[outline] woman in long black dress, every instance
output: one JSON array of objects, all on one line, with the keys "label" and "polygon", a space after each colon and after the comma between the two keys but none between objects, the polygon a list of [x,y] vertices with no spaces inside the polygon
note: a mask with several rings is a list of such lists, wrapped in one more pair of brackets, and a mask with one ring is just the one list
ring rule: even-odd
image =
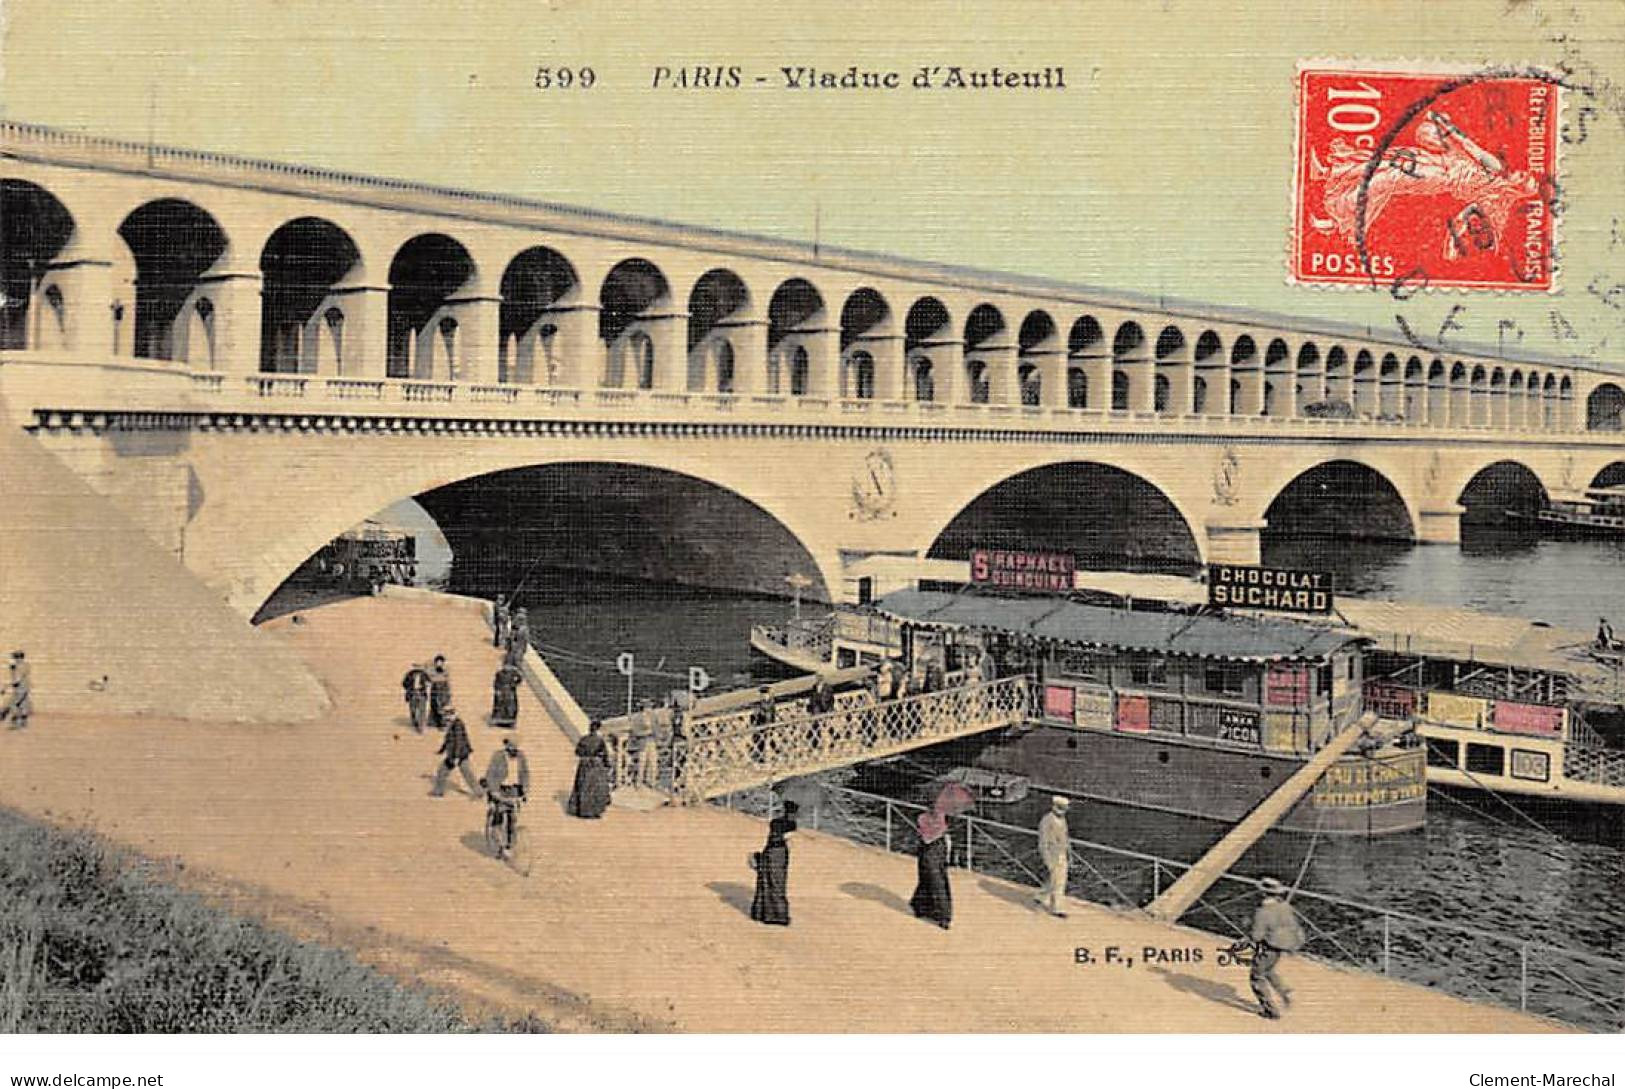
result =
[{"label": "woman in long black dress", "polygon": [[753,920],[766,924],[788,926],[791,920],[787,895],[787,882],[789,854],[786,836],[797,829],[796,815],[799,807],[793,802],[785,801],[784,814],[771,820],[766,844],[756,857],[756,882],[751,914]]},{"label": "woman in long black dress", "polygon": [[511,666],[505,664],[496,672],[493,682],[493,703],[490,721],[493,727],[512,728],[516,725],[518,710],[517,688],[522,678],[519,670]]},{"label": "woman in long black dress", "polygon": [[951,838],[948,832],[948,818],[973,808],[974,798],[962,784],[950,781],[939,793],[931,809],[921,816],[917,825],[919,838],[917,887],[910,902],[915,916],[934,922],[945,930],[950,926],[952,915],[952,902],[948,871],[951,854]]},{"label": "woman in long black dress", "polygon": [[947,818],[934,808],[921,816],[918,822],[917,886],[909,903],[916,917],[928,920],[945,929],[950,927],[952,916],[952,898],[948,875],[948,865],[951,852],[951,837],[948,832]]},{"label": "woman in long black dress", "polygon": [[607,745],[601,734],[601,722],[594,720],[590,725],[588,734],[582,737],[576,748],[578,763],[572,791],[567,804],[567,811],[570,815],[586,819],[599,819],[611,803],[610,759]]}]

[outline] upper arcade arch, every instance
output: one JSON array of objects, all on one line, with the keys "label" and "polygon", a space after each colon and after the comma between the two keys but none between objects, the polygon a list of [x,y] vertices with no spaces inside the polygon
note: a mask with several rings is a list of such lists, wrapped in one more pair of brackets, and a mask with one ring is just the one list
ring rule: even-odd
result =
[{"label": "upper arcade arch", "polygon": [[[131,353],[138,358],[172,360],[211,370],[218,365],[217,323],[219,282],[206,275],[229,262],[230,241],[218,221],[200,206],[185,200],[167,198],[146,202],[129,213],[117,229],[130,255],[129,279],[133,287],[134,313],[128,340],[120,327],[114,332],[115,345],[129,344]],[[117,326],[130,317],[114,306],[114,319]]]},{"label": "upper arcade arch", "polygon": [[605,362],[602,385],[609,388],[668,389],[677,387],[676,362],[680,346],[672,321],[673,313],[671,292],[667,278],[658,266],[644,258],[628,258],[615,265],[606,275],[599,291],[599,337],[604,346]]},{"label": "upper arcade arch", "polygon": [[345,363],[355,355],[355,343],[346,344],[348,327],[358,324],[346,312],[350,293],[339,289],[344,284],[364,280],[365,274],[361,253],[350,235],[331,221],[315,217],[299,217],[280,225],[267,239],[259,258],[262,302],[259,370],[266,372],[345,374]]},{"label": "upper arcade arch", "polygon": [[77,225],[65,205],[47,189],[28,181],[8,177],[0,181],[0,311],[0,350],[65,347],[71,308],[77,308],[79,301],[71,298],[56,274],[59,259],[70,249]]},{"label": "upper arcade arch", "polygon": [[822,293],[807,279],[796,277],[781,282],[771,296],[768,307],[767,350],[769,354],[769,392],[795,396],[829,396],[836,377],[833,373],[838,343],[830,326]]},{"label": "upper arcade arch", "polygon": [[547,246],[531,246],[515,255],[504,269],[500,285],[498,380],[520,384],[565,385],[564,378],[580,381],[575,371],[580,355],[591,341],[581,323],[592,315],[582,304],[584,293],[580,276],[571,262],[557,250]]},{"label": "upper arcade arch", "polygon": [[395,252],[389,271],[387,366],[390,376],[447,381],[468,381],[473,372],[468,331],[462,328],[458,295],[471,287],[478,270],[464,245],[448,235],[429,232],[408,240]]},{"label": "upper arcade arch", "polygon": [[[724,393],[733,392],[742,377],[756,380],[758,370],[765,365],[765,327],[754,319],[753,301],[744,280],[731,269],[715,268],[698,277],[689,294],[687,340],[688,365],[685,377],[685,389]],[[751,374],[739,375],[737,364],[742,355],[751,362]]]}]

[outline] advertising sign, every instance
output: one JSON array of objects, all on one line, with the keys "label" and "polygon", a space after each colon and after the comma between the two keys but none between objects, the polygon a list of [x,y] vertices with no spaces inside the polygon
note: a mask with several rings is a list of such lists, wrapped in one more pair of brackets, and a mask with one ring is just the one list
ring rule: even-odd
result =
[{"label": "advertising sign", "polygon": [[1487,700],[1441,692],[1428,692],[1425,717],[1435,722],[1471,728],[1484,728],[1488,707]]},{"label": "advertising sign", "polygon": [[1495,730],[1557,739],[1563,736],[1566,713],[1565,708],[1517,703],[1506,701],[1495,701],[1492,707],[1492,725]]},{"label": "advertising sign", "polygon": [[970,566],[971,584],[997,588],[1041,592],[1070,592],[1074,586],[1075,559],[1071,554],[984,549],[974,549],[971,555]]},{"label": "advertising sign", "polygon": [[1364,687],[1366,710],[1375,712],[1379,717],[1405,721],[1415,717],[1419,706],[1419,694],[1413,689],[1383,682],[1370,682]]},{"label": "advertising sign", "polygon": [[1210,564],[1208,568],[1208,601],[1209,605],[1311,614],[1326,614],[1331,612],[1333,601],[1333,577],[1331,573],[1253,566]]},{"label": "advertising sign", "polygon": [[1302,707],[1308,705],[1310,696],[1310,673],[1306,666],[1272,664],[1267,668],[1265,676],[1265,704],[1272,707]]},{"label": "advertising sign", "polygon": [[1118,694],[1116,702],[1116,729],[1125,732],[1150,732],[1150,709],[1148,697],[1141,695]]},{"label": "advertising sign", "polygon": [[1075,724],[1080,727],[1102,729],[1113,729],[1115,705],[1112,692],[1108,687],[1092,686],[1078,686],[1075,691]]},{"label": "advertising sign", "polygon": [[1046,718],[1063,720],[1070,723],[1074,716],[1074,691],[1071,687],[1049,685],[1044,688],[1043,701],[1043,711]]}]

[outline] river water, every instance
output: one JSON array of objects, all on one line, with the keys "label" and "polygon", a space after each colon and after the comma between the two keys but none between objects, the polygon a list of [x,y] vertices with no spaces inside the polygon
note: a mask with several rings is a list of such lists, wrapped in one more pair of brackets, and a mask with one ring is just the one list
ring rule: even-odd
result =
[{"label": "river water", "polygon": [[[1625,904],[1620,895],[1625,856],[1618,812],[1529,806],[1487,794],[1431,793],[1427,827],[1416,833],[1365,840],[1270,834],[1236,868],[1250,875],[1275,874],[1290,884],[1302,872],[1302,888],[1524,939],[1625,958]],[[750,681],[749,625],[788,617],[792,607],[782,600],[543,571],[522,595],[537,646],[589,713],[606,716],[625,712],[629,685],[613,666],[618,653],[634,654],[633,698],[658,699],[684,684],[689,666],[701,666],[721,689]],[[1335,571],[1339,591],[1463,605],[1535,618],[1586,632],[1601,614],[1625,622],[1625,549],[1613,543],[1539,541],[1526,536],[1477,532],[1460,549],[1341,541],[1281,540],[1266,542],[1266,563]],[[1076,802],[1069,813],[1075,837],[1179,860],[1193,860],[1226,830],[1217,824],[1093,802]],[[1423,960],[1439,961],[1439,951],[1462,943],[1473,964],[1454,989],[1469,994],[1486,979],[1505,1001],[1519,971],[1517,948],[1422,932],[1394,936],[1396,962],[1406,948]],[[927,801],[944,767],[916,755],[853,775],[848,785],[906,801]],[[1036,799],[981,811],[989,820],[1031,828],[1044,810],[1044,800]],[[1374,932],[1368,922],[1326,940],[1348,947],[1363,941],[1375,963]],[[1573,990],[1537,959],[1532,986]],[[1584,966],[1562,965],[1563,973],[1577,979]],[[1251,903],[1229,908],[1244,920]]]}]

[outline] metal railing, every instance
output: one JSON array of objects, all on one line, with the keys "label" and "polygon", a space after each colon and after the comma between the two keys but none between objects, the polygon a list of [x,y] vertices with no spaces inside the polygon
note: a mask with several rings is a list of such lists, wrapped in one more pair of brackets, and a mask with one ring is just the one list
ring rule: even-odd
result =
[{"label": "metal railing", "polygon": [[835,613],[816,618],[798,618],[779,623],[767,623],[755,625],[754,629],[764,638],[787,649],[824,662],[830,660],[832,653],[835,623]]},{"label": "metal railing", "polygon": [[[1298,888],[1290,898],[1307,934],[1302,956],[1443,990],[1467,1000],[1514,1008],[1595,1031],[1625,1031],[1625,960]],[[1192,865],[1186,862],[1106,844],[1071,838],[1067,895],[1119,910],[1138,911]],[[913,853],[918,847],[913,824],[926,807],[840,786],[824,785],[824,804],[803,815],[803,825],[893,853]],[[1037,831],[970,814],[952,819],[953,865],[1018,884],[1040,886],[1048,870],[1038,854]],[[1225,943],[1246,937],[1259,894],[1259,880],[1227,871],[1180,920],[1180,924],[1211,933]],[[768,817],[773,793],[765,788],[718,797],[718,805],[760,817]]]},{"label": "metal railing", "polygon": [[685,722],[685,737],[676,756],[680,769],[672,775],[672,794],[691,801],[901,752],[957,737],[1026,721],[1029,709],[1029,680],[1021,675],[875,704],[866,690],[839,694],[835,711],[817,715],[777,710],[773,722],[761,722],[756,708]]},{"label": "metal railing", "polygon": [[1563,764],[1563,776],[1568,779],[1612,787],[1625,787],[1625,750],[1596,748],[1571,742],[1564,747]]}]

